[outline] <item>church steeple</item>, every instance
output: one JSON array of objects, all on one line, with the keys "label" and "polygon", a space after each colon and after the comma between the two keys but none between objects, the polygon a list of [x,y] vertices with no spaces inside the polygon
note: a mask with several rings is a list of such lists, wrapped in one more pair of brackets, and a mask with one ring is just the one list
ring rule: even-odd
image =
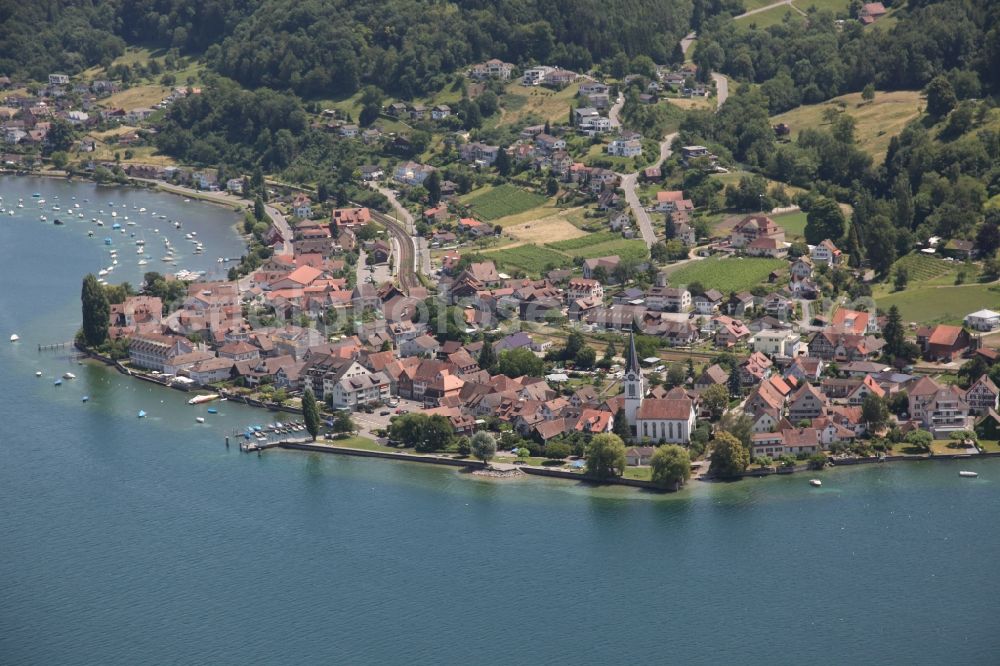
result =
[{"label": "church steeple", "polygon": [[635,344],[634,331],[630,334],[629,349],[629,356],[623,378],[624,394],[624,409],[626,418],[630,427],[634,428],[636,423],[636,416],[644,397],[644,382]]},{"label": "church steeple", "polygon": [[636,351],[634,336],[634,331],[630,332],[629,351],[629,357],[627,366],[625,371],[627,373],[634,373],[641,376],[641,370]]}]

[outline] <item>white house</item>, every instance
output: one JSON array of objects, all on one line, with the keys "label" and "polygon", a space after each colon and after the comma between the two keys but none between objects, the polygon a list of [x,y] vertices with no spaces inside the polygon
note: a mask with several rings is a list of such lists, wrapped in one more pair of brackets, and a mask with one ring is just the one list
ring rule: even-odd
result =
[{"label": "white house", "polygon": [[797,356],[802,343],[799,334],[791,330],[765,329],[755,334],[751,339],[751,344],[754,351],[758,351],[771,356],[780,356],[790,358]]},{"label": "white house", "polygon": [[607,151],[609,155],[623,157],[634,157],[642,154],[642,145],[641,140],[634,138],[629,138],[619,137],[611,142],[608,146]]},{"label": "white house", "polygon": [[965,318],[965,323],[969,328],[980,331],[992,331],[1000,326],[1000,314],[991,310],[983,309],[969,314]]},{"label": "white house", "polygon": [[540,66],[525,70],[522,75],[522,84],[526,86],[536,86],[541,84],[544,79],[550,72],[554,71],[554,68],[546,66]]}]

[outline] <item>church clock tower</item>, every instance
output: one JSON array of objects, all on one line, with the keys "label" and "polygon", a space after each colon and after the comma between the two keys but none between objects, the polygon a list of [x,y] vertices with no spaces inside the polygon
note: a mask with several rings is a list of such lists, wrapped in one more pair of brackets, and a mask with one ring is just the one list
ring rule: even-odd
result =
[{"label": "church clock tower", "polygon": [[634,431],[636,423],[636,416],[644,396],[644,382],[636,350],[633,331],[630,337],[628,360],[623,379],[624,391],[624,409],[626,418],[629,425]]}]

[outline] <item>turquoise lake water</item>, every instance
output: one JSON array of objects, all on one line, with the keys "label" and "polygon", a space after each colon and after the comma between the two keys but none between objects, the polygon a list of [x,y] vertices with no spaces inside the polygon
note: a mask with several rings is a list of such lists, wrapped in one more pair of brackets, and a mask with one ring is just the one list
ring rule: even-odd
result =
[{"label": "turquoise lake water", "polygon": [[[184,394],[133,381],[97,365],[78,366],[65,351],[39,353],[35,346],[70,339],[78,326],[80,277],[108,264],[102,236],[86,238],[90,218],[55,228],[28,205],[33,191],[52,201],[124,202],[184,220],[184,230],[171,230],[174,246],[184,248],[184,232],[197,231],[206,255],[185,258],[180,267],[212,270],[216,257],[240,254],[232,212],[167,195],[42,180],[0,178],[1,208],[24,196],[25,208],[0,218],[0,375],[4,378],[0,446],[0,664],[280,663],[367,664],[721,664],[997,664],[1000,660],[998,553],[1000,549],[1000,461],[895,464],[824,472],[822,489],[811,488],[805,475],[718,485],[699,484],[666,498],[625,489],[591,489],[568,483],[534,479],[505,483],[477,479],[448,468],[269,450],[262,458],[225,449],[222,436],[232,428],[268,420],[264,413],[220,402],[218,416],[187,405]],[[140,282],[130,239],[117,236],[120,262],[113,279]],[[68,369],[79,376],[56,388],[52,381]],[[981,472],[976,480],[959,479],[959,468]],[[140,227],[150,243],[152,222]]]}]

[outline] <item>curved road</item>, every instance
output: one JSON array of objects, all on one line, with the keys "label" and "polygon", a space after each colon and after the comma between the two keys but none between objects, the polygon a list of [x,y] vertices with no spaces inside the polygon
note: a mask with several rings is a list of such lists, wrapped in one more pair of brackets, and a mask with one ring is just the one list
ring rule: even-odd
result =
[{"label": "curved road", "polygon": [[[657,236],[652,220],[648,212],[642,205],[637,193],[639,172],[627,174],[618,174],[626,201],[631,209],[646,245],[650,247],[656,242]],[[713,73],[712,77],[716,87],[717,111],[728,98],[728,80],[723,74]],[[678,137],[677,132],[666,136],[660,144],[659,158],[650,166],[659,167],[672,153],[672,143]],[[681,40],[682,50],[686,53],[695,38],[695,33],[691,33]],[[621,107],[622,97],[611,110],[615,114],[612,120],[613,124],[617,122],[617,114]],[[692,261],[703,257],[691,257]]]}]

